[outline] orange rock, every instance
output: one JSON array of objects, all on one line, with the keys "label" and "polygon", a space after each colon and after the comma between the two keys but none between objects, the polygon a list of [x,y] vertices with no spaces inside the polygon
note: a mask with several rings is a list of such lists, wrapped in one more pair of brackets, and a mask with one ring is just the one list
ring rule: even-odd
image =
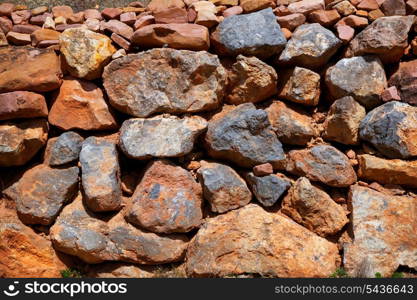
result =
[{"label": "orange rock", "polygon": [[322,25],[323,26],[327,27],[331,26],[337,22],[341,17],[337,10],[333,9],[329,10],[317,10],[310,13],[308,17],[309,21],[314,23],[318,23]]},{"label": "orange rock", "polygon": [[187,10],[183,8],[175,7],[170,7],[172,8],[168,8],[161,10],[156,11],[153,15],[156,23],[168,24],[173,23],[188,23],[188,17]]},{"label": "orange rock", "polygon": [[62,17],[67,18],[71,17],[73,14],[73,9],[69,6],[65,6],[66,5],[62,6],[56,6],[52,8],[52,12],[55,19],[56,18],[62,16]]},{"label": "orange rock", "polygon": [[153,0],[148,4],[147,9],[148,10],[154,13],[160,10],[163,10],[169,8],[175,7],[180,8],[184,8],[185,6],[184,2],[181,0]]},{"label": "orange rock", "polygon": [[264,9],[269,7],[274,8],[276,7],[276,1],[274,0],[240,0],[240,5],[243,9],[245,13],[253,12],[256,11]]},{"label": "orange rock", "polygon": [[348,16],[343,18],[339,21],[336,24],[336,26],[342,25],[346,25],[355,28],[362,28],[367,26],[368,24],[368,19],[366,18],[354,15],[350,15]]},{"label": "orange rock", "polygon": [[46,104],[45,99],[42,95],[30,92],[20,91],[0,94],[0,120],[16,119],[21,118],[47,117],[48,113],[48,109]]},{"label": "orange rock", "polygon": [[60,35],[61,33],[57,31],[49,29],[42,29],[34,31],[31,35],[32,46],[37,46],[41,41],[50,40],[59,40]]},{"label": "orange rock", "polygon": [[22,46],[27,45],[31,43],[31,38],[29,34],[25,34],[11,31],[9,32],[8,32],[6,36],[7,40],[10,44],[18,46]]}]

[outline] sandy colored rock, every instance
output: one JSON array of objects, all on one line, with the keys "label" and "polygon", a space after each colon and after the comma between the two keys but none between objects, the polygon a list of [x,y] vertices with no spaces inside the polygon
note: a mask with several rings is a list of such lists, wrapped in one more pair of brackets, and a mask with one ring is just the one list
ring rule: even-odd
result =
[{"label": "sandy colored rock", "polygon": [[148,51],[129,55],[111,62],[106,68],[103,75],[105,88],[111,105],[118,110],[127,114],[138,117],[147,117],[156,113],[175,113],[196,112],[212,110],[218,107],[223,97],[226,80],[226,73],[217,56],[204,52],[193,52],[185,50],[163,49],[154,49]]},{"label": "sandy colored rock", "polygon": [[[227,275],[252,274],[259,274],[264,276],[283,277],[328,277],[336,268],[340,258],[338,253],[337,246],[311,232],[287,218],[275,213],[267,212],[257,205],[251,204],[244,207],[210,219],[201,228],[191,242],[187,252],[186,263],[186,271],[189,277],[223,277]],[[261,236],[263,242],[259,242]]]},{"label": "sandy colored rock", "polygon": [[301,177],[295,182],[293,186],[288,192],[287,196],[283,199],[282,204],[281,212],[287,215],[301,225],[323,237],[337,234],[348,222],[348,219],[342,206],[333,201],[327,193],[312,185],[308,179],[304,177]]},{"label": "sandy colored rock", "polygon": [[42,95],[35,93],[31,92],[19,91],[15,91],[17,92],[12,92],[0,94],[0,120],[17,119],[21,118],[25,118],[46,117],[48,114],[48,109],[46,104],[45,99]]},{"label": "sandy colored rock", "polygon": [[106,36],[92,31],[82,27],[77,28],[71,28],[64,31],[60,36],[60,49],[66,68],[72,76],[89,80],[92,80],[100,77],[104,67],[110,60],[112,55],[116,50],[111,43],[111,40]]},{"label": "sandy colored rock", "polygon": [[276,7],[276,1],[272,0],[240,0],[240,5],[243,9],[245,13],[248,13],[264,9],[269,7],[274,8]]},{"label": "sandy colored rock", "polygon": [[350,187],[349,197],[352,207],[352,222],[354,239],[352,243],[346,244],[344,248],[344,265],[346,269],[351,276],[374,277],[376,273],[380,273],[384,277],[389,277],[396,271],[399,266],[403,266],[416,269],[417,267],[416,253],[417,247],[417,238],[415,229],[417,222],[415,211],[417,201],[417,197],[399,196],[395,196],[378,192],[369,188],[364,187],[357,185]]},{"label": "sandy colored rock", "polygon": [[316,10],[320,10],[325,8],[325,4],[323,0],[303,0],[301,1],[296,1],[289,4],[288,7],[289,12],[294,13],[302,13],[306,15],[307,15],[311,12]]}]

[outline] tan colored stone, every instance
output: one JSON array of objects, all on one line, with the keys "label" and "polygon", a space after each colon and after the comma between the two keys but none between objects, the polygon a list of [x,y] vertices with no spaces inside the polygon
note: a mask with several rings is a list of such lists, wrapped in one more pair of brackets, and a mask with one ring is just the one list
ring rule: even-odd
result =
[{"label": "tan colored stone", "polygon": [[288,10],[292,13],[302,13],[306,15],[313,11],[323,9],[325,8],[325,4],[323,0],[304,0],[300,1],[294,2],[288,5]]},{"label": "tan colored stone", "polygon": [[55,19],[56,18],[62,16],[62,17],[67,18],[71,17],[73,14],[74,13],[72,8],[69,6],[56,6],[52,8],[52,13]]},{"label": "tan colored stone", "polygon": [[276,1],[274,0],[240,0],[240,5],[243,9],[245,13],[248,13],[264,9],[269,7],[274,8],[276,7]]},{"label": "tan colored stone", "polygon": [[57,31],[49,29],[42,29],[34,31],[31,35],[31,41],[33,46],[37,46],[40,42],[47,40],[59,40],[59,38],[61,33]]}]

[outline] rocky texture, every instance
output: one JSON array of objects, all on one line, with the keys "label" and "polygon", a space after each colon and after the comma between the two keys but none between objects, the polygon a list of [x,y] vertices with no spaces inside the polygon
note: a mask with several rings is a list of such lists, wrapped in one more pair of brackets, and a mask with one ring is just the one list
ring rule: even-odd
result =
[{"label": "rocky texture", "polygon": [[417,222],[415,211],[417,198],[405,196],[395,196],[378,192],[369,188],[364,187],[357,185],[353,185],[350,190],[349,197],[352,207],[352,222],[354,238],[352,243],[345,245],[344,265],[349,274],[356,276],[359,274],[364,277],[374,277],[376,273],[380,273],[383,277],[390,277],[393,273],[400,265],[416,269],[417,265],[416,256],[417,242],[415,227]]},{"label": "rocky texture", "polygon": [[193,150],[195,141],[200,134],[207,129],[207,124],[206,120],[198,116],[179,118],[175,116],[159,116],[145,119],[141,118],[125,120],[120,130],[120,137],[119,146],[126,156],[136,159],[147,159],[153,157],[173,157],[184,156]]},{"label": "rocky texture", "polygon": [[155,113],[173,113],[196,112],[210,110],[218,107],[223,96],[226,79],[226,74],[217,57],[206,52],[193,52],[185,50],[161,49],[155,49],[149,51],[130,55],[114,61],[107,66],[103,75],[105,88],[112,106],[123,112],[136,117],[146,117]]},{"label": "rocky texture", "polygon": [[[373,56],[359,56],[355,57],[341,59],[333,66],[327,69],[325,81],[331,97],[334,99],[338,99],[347,96],[351,96],[357,101],[369,109],[379,105],[381,101],[379,96],[387,86],[387,82],[384,69],[379,59]],[[372,77],[368,75],[372,73]]]},{"label": "rocky texture", "polygon": [[395,86],[399,93],[400,99],[395,99],[397,100],[405,102],[415,106],[417,106],[417,77],[415,73],[417,66],[417,60],[414,60],[406,62],[401,62],[397,71],[390,77],[389,82],[389,86]]},{"label": "rocky texture", "polygon": [[34,119],[18,123],[8,122],[0,124],[0,166],[4,167],[15,166],[20,166],[25,164],[34,157],[37,152],[46,144],[48,133],[48,127],[47,122],[43,119]]},{"label": "rocky texture", "polygon": [[37,49],[29,47],[0,47],[0,93],[15,91],[24,91],[45,92],[54,90],[60,86],[62,74],[58,57],[52,49]]},{"label": "rocky texture", "polygon": [[268,207],[273,206],[284,194],[291,186],[291,183],[289,179],[273,174],[265,176],[257,176],[250,172],[246,175],[246,179],[255,197],[263,206]]},{"label": "rocky texture", "polygon": [[335,101],[331,106],[324,124],[324,139],[330,140],[349,145],[354,145],[359,143],[359,127],[361,122],[366,115],[365,108],[355,101],[353,97],[349,96],[346,96]]},{"label": "rocky texture", "polygon": [[60,50],[65,63],[65,66],[72,76],[91,80],[100,77],[104,67],[110,60],[112,55],[116,50],[107,36],[91,31],[85,28],[80,27],[78,28],[71,28],[64,31],[60,36]]},{"label": "rocky texture", "polygon": [[[268,213],[259,206],[252,204],[244,207],[210,219],[205,223],[191,242],[187,252],[186,263],[186,271],[189,276],[202,276],[207,277],[246,274],[260,274],[264,276],[283,277],[326,277],[336,269],[339,258],[337,246],[318,236],[292,221],[276,213]],[[258,242],[262,236],[262,243]]]},{"label": "rocky texture", "polygon": [[409,158],[417,155],[417,108],[397,101],[392,101],[378,107],[368,113],[361,123],[360,128],[360,138],[364,141],[371,143],[380,153],[390,158]]},{"label": "rocky texture", "polygon": [[117,127],[116,120],[110,112],[109,108],[104,98],[102,90],[92,82],[91,82],[70,77],[66,77],[55,98],[48,117],[48,121],[53,125],[65,130],[77,129],[88,130],[102,130],[113,129]]},{"label": "rocky texture", "polygon": [[368,54],[373,54],[378,56],[383,63],[394,63],[399,61],[403,54],[404,50],[408,45],[408,33],[416,19],[415,16],[391,16],[379,18],[358,34],[355,37],[350,43],[347,53],[348,56],[358,56]]},{"label": "rocky texture", "polygon": [[199,227],[202,221],[202,193],[201,186],[196,182],[188,171],[166,160],[157,160],[150,163],[147,167],[140,183],[137,187],[132,197],[132,202],[127,211],[126,218],[128,221],[152,232],[161,233],[187,232],[195,228]]},{"label": "rocky texture", "polygon": [[208,201],[211,211],[221,213],[247,205],[252,200],[252,195],[245,182],[231,167],[223,164],[203,161],[198,171],[199,181],[202,183],[204,199]]},{"label": "rocky texture", "polygon": [[88,273],[88,277],[93,278],[152,278],[156,275],[152,272],[152,267],[137,265],[122,263],[114,263],[108,262],[110,263],[104,263],[99,265],[90,272]]},{"label": "rocky texture", "polygon": [[86,199],[86,202],[90,210],[97,212],[119,210],[121,203],[120,169],[118,159],[118,155],[115,144],[105,140],[101,140],[95,137],[89,137],[83,142],[80,154],[80,160],[82,172],[82,184]]},{"label": "rocky texture", "polygon": [[249,167],[268,162],[279,167],[285,158],[282,146],[272,129],[269,122],[267,113],[261,109],[256,109],[254,105],[250,103],[240,105],[228,112],[219,113],[209,122],[205,140],[208,147],[208,151],[211,156],[218,159],[226,159],[240,166]]},{"label": "rocky texture", "polygon": [[12,92],[0,94],[0,120],[7,120],[12,119],[27,118],[46,117],[48,114],[48,110],[45,99],[42,95],[32,92],[18,91],[16,92]]},{"label": "rocky texture", "polygon": [[288,153],[288,159],[286,168],[288,172],[295,174],[299,176],[304,176],[313,181],[317,181],[333,187],[346,187],[356,182],[356,175],[354,170],[350,164],[348,158],[341,152],[334,147],[326,145],[317,145],[309,149],[299,150],[293,150]]},{"label": "rocky texture", "polygon": [[102,218],[87,210],[83,203],[81,197],[77,197],[73,202],[65,207],[50,231],[51,239],[56,249],[65,253],[76,256],[84,261],[88,263],[99,263],[105,261],[119,261],[132,262],[142,264],[157,264],[173,262],[183,258],[188,243],[188,238],[184,235],[177,235],[161,236],[154,233],[146,232],[127,223],[124,219],[122,213],[120,213],[108,219]]},{"label": "rocky texture", "polygon": [[301,67],[312,68],[316,68],[324,65],[343,43],[329,30],[316,23],[311,24],[305,24],[300,26],[296,29],[279,57],[279,63],[286,64],[293,64]]},{"label": "rocky texture", "polygon": [[264,59],[280,52],[286,44],[286,40],[284,36],[275,20],[275,16],[270,7],[253,13],[242,15],[234,15],[227,18],[221,22],[216,30],[212,35],[212,39],[213,45],[217,52],[223,55],[235,55],[242,54],[246,56],[255,56]]},{"label": "rocky texture", "polygon": [[282,212],[290,217],[295,221],[310,230],[323,237],[337,234],[348,222],[345,211],[342,206],[333,201],[327,193],[312,185],[308,179],[304,177],[300,177],[294,184],[293,187],[289,190],[287,195],[282,202],[281,212]]},{"label": "rocky texture", "polygon": [[46,165],[53,166],[59,166],[76,161],[78,161],[80,150],[81,152],[82,143],[84,140],[80,135],[73,131],[65,132],[58,137],[49,139],[47,146],[45,150],[44,161]]},{"label": "rocky texture", "polygon": [[52,224],[64,205],[74,197],[78,191],[78,177],[79,171],[78,167],[71,167],[67,169],[54,169],[42,164],[34,167],[25,172],[18,182],[9,189],[7,195],[15,201],[16,205],[16,209],[20,219],[24,224],[35,224],[48,225]]},{"label": "rocky texture", "polygon": [[239,55],[236,62],[232,66],[229,72],[228,91],[225,101],[231,104],[236,104],[236,105],[249,102],[256,103],[264,100],[274,95],[277,91],[277,82],[278,76],[274,68],[263,62],[255,57],[246,57],[242,55]]}]

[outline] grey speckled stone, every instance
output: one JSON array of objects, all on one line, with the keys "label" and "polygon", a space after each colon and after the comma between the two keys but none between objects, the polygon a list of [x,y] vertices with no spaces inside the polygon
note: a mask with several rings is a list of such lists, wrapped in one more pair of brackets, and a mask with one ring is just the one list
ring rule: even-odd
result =
[{"label": "grey speckled stone", "polygon": [[86,202],[90,209],[94,211],[110,211],[119,209],[121,204],[121,193],[120,172],[118,159],[118,155],[115,144],[105,140],[101,140],[95,137],[89,137],[83,142],[80,154],[80,160],[82,171],[82,184],[86,198]]},{"label": "grey speckled stone", "polygon": [[329,30],[317,23],[312,24],[305,24],[297,27],[280,56],[278,62],[284,64],[290,64],[308,68],[316,68],[324,65],[338,49],[343,43]]},{"label": "grey speckled stone", "polygon": [[192,151],[196,138],[207,128],[207,124],[206,120],[198,116],[180,118],[173,116],[157,116],[157,117],[146,119],[130,119],[124,122],[121,128],[119,145],[122,150],[128,157],[136,159],[147,159],[153,157],[175,157],[182,156]]},{"label": "grey speckled stone", "polygon": [[281,167],[285,157],[282,145],[273,131],[269,121],[267,113],[264,110],[258,109],[251,103],[246,103],[238,106],[234,109],[225,113],[222,112],[217,115],[209,122],[208,129],[205,139],[208,147],[208,151],[211,156],[218,159],[227,159],[242,167],[253,167],[257,165],[269,162],[277,168]]},{"label": "grey speckled stone", "polygon": [[72,162],[78,160],[79,154],[81,150],[81,146],[84,139],[78,134],[71,131],[69,131],[62,134],[55,139],[50,139],[48,142],[47,151],[48,155],[46,155],[45,163],[49,164],[51,166],[57,166]]},{"label": "grey speckled stone", "polygon": [[268,207],[273,206],[283,195],[291,186],[290,180],[283,178],[273,174],[266,176],[258,177],[251,172],[246,175],[246,179],[250,187],[256,198],[263,206]]},{"label": "grey speckled stone", "polygon": [[367,114],[365,118],[361,122],[359,134],[361,139],[370,143],[382,154],[390,158],[401,158],[406,159],[417,155],[417,108],[401,102],[393,101],[376,108]]},{"label": "grey speckled stone", "polygon": [[260,11],[248,14],[236,15],[225,18],[219,25],[214,34],[214,46],[220,54],[236,55],[241,54],[248,56],[256,56],[264,59],[279,53],[286,44],[286,40],[271,8],[268,8]]}]

